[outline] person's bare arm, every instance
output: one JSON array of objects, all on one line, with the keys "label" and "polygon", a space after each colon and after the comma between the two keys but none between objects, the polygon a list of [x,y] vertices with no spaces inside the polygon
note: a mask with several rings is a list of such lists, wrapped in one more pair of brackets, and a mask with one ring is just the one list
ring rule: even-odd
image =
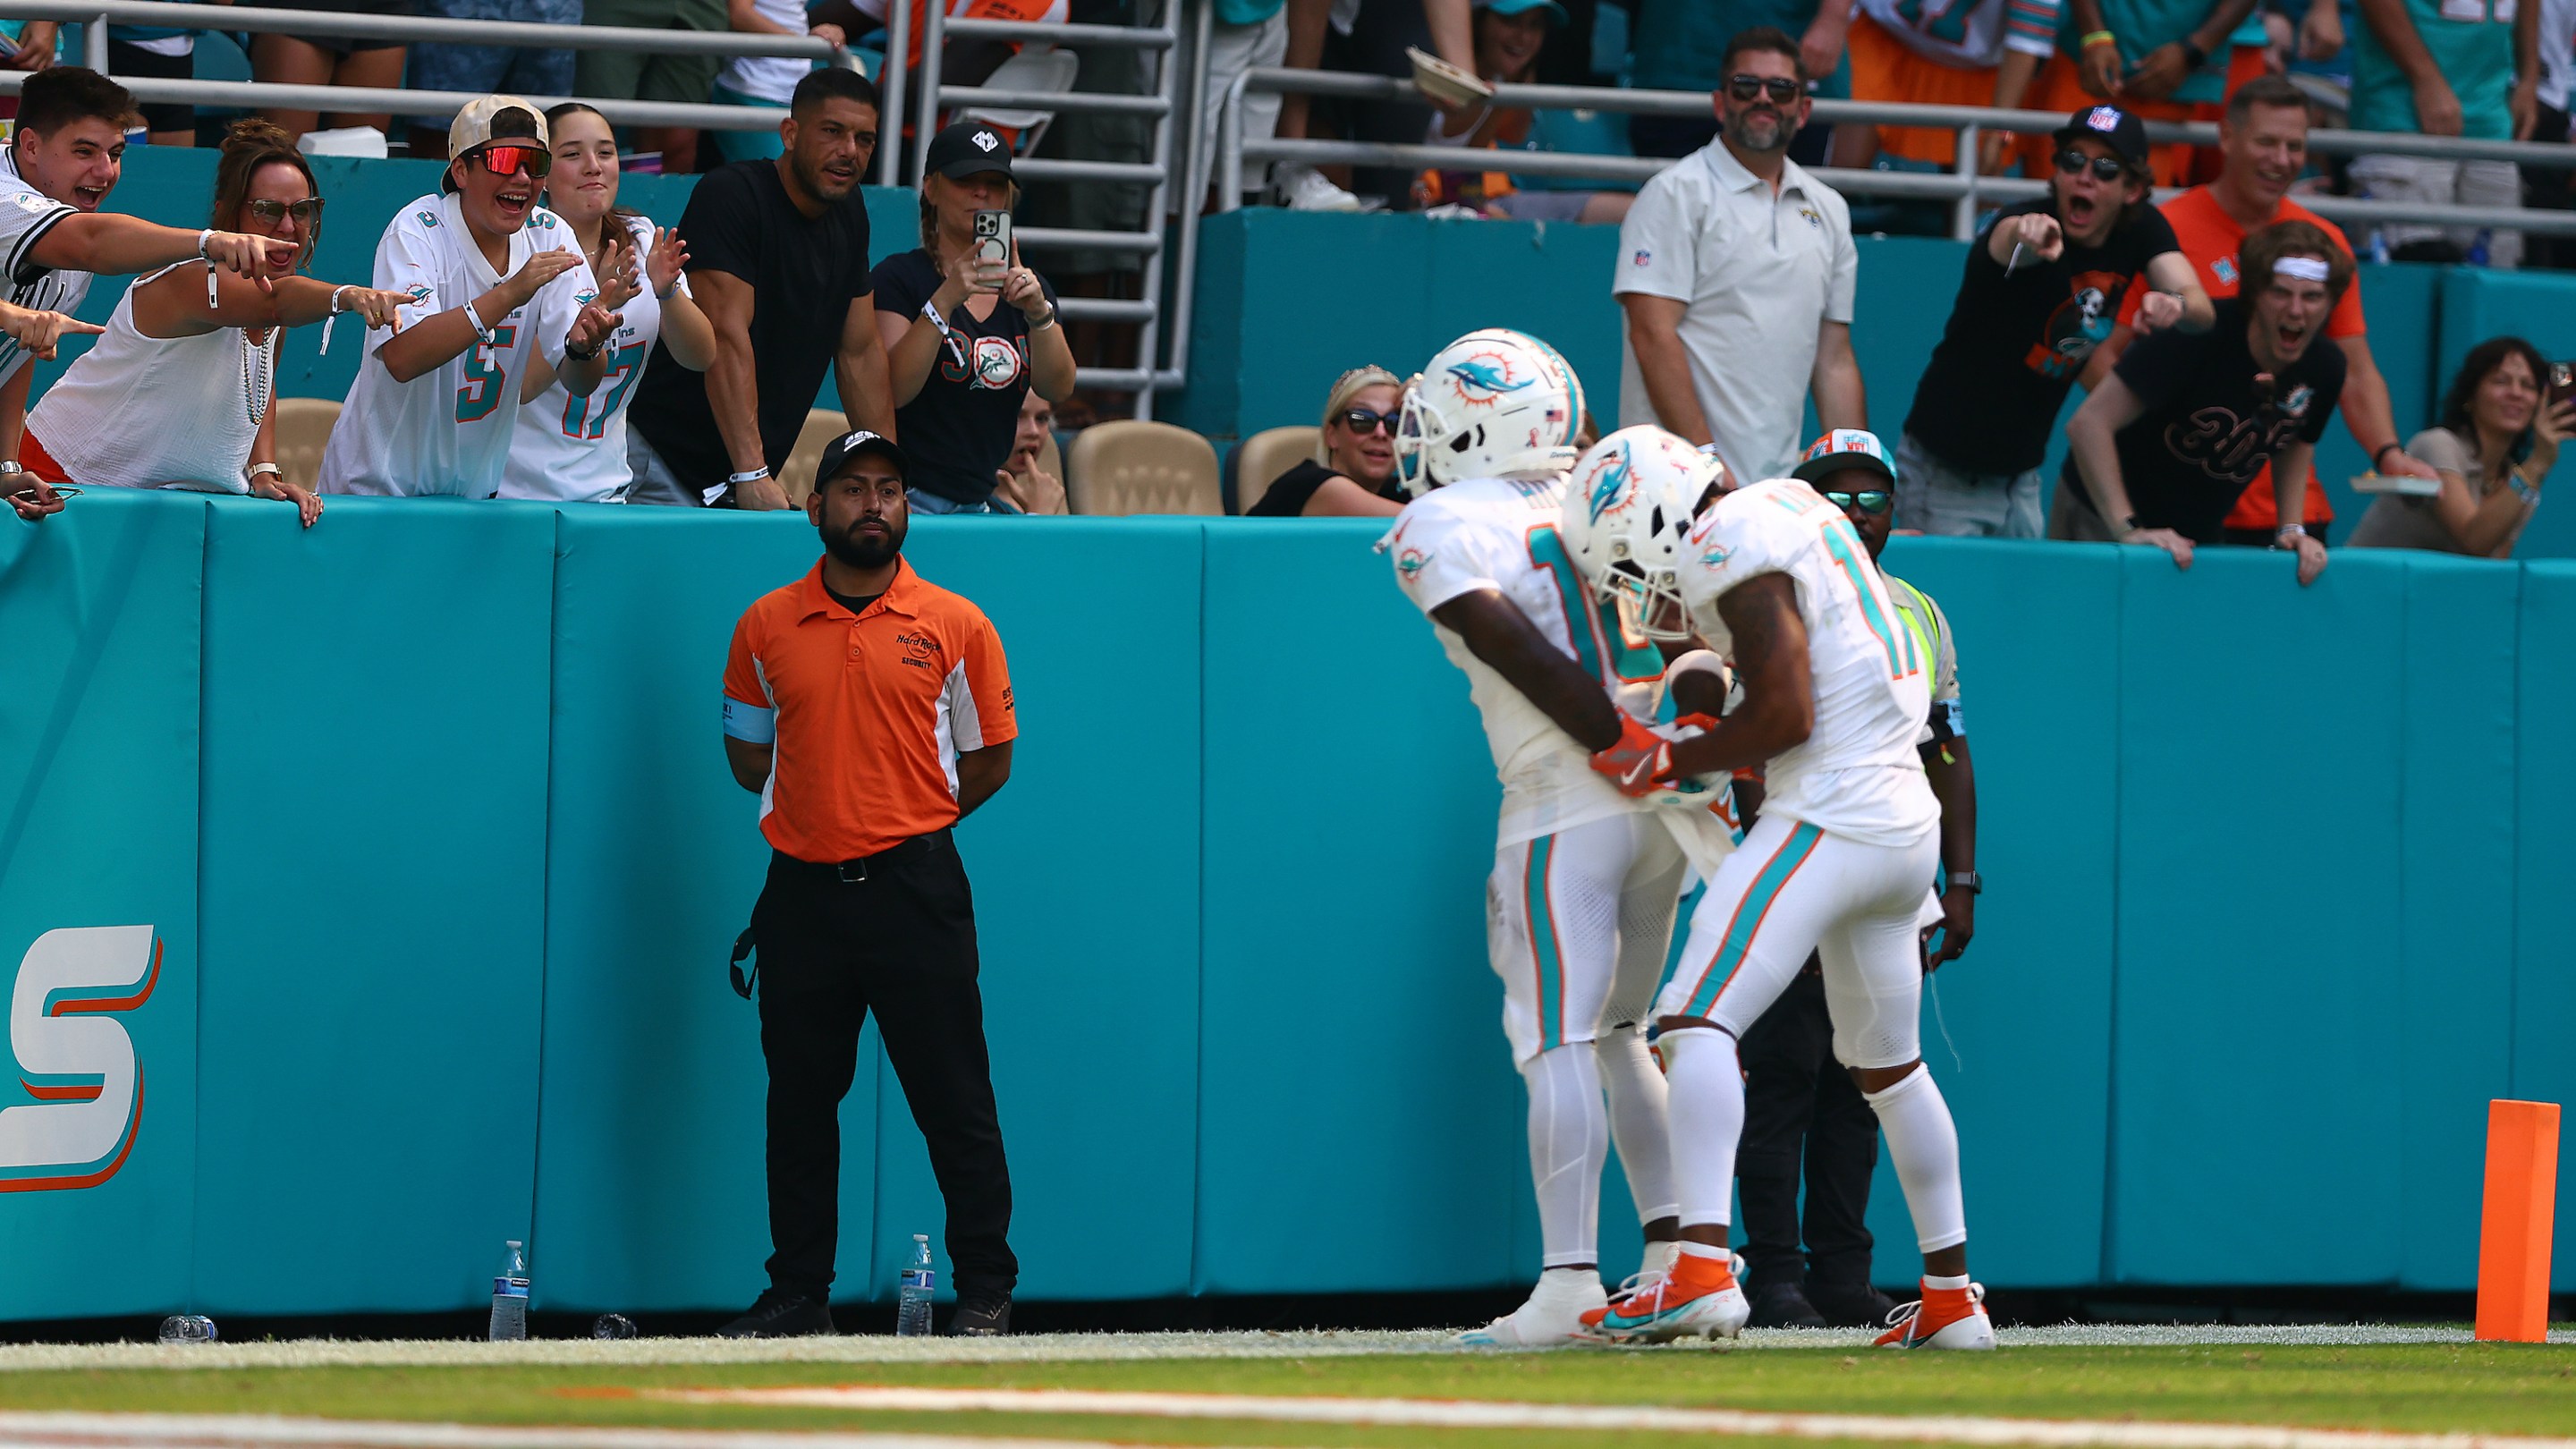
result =
[{"label": "person's bare arm", "polygon": [[1973,936],[1975,894],[1955,883],[1961,875],[1975,871],[1977,819],[1974,774],[1968,739],[1963,735],[1923,745],[1920,752],[1932,791],[1941,806],[1940,851],[1944,872],[1952,883],[1942,892],[1942,949],[1926,957],[1926,971],[1934,970],[1963,954]]},{"label": "person's bare arm", "polygon": [[[543,286],[582,261],[569,250],[556,249],[532,254],[517,271],[465,305],[444,310],[403,329],[384,341],[374,356],[398,382],[408,383],[437,369],[475,345],[485,329],[497,325],[513,311],[529,303]],[[590,385],[570,389],[586,395]],[[567,368],[567,387],[574,370]],[[598,379],[594,368],[591,384]]]},{"label": "person's bare arm", "polygon": [[2528,141],[2535,130],[2539,114],[2538,88],[2542,63],[2539,41],[2540,6],[2535,5],[2518,6],[2513,26],[2513,43],[2516,75],[2508,100],[2513,140]]},{"label": "person's bare arm", "polygon": [[333,298],[365,328],[391,326],[405,296],[354,284],[343,286],[300,275],[255,283],[217,270],[214,305],[207,305],[206,274],[189,267],[133,289],[133,317],[143,335],[159,339],[200,335],[222,328],[298,327],[332,317]]},{"label": "person's bare arm", "polygon": [[1570,656],[1550,643],[1508,599],[1495,590],[1479,589],[1441,603],[1429,612],[1434,621],[1458,634],[1476,657],[1490,666],[1579,745],[1591,752],[1616,744],[1623,734],[1619,711],[1600,682],[1585,672]]},{"label": "person's bare arm", "polygon": [[2358,0],[2359,11],[2366,26],[2412,87],[2419,131],[2426,135],[2458,136],[2463,133],[2464,119],[2460,101],[2423,42],[2406,10],[2406,0]]},{"label": "person's bare arm", "polygon": [[849,426],[874,432],[890,440],[896,438],[895,405],[892,398],[887,354],[880,334],[872,295],[862,295],[851,302],[835,358],[834,377]]},{"label": "person's bare arm", "polygon": [[2388,387],[2368,344],[2366,333],[2335,339],[2345,354],[2347,375],[2338,403],[2346,428],[2361,447],[2371,455],[2373,469],[2387,475],[2408,475],[2430,479],[2438,476],[2433,469],[2404,452],[2395,425]]},{"label": "person's bare arm", "polygon": [[1391,517],[1401,512],[1404,504],[1369,490],[1354,480],[1337,475],[1321,481],[1301,512],[1304,517],[1340,516],[1371,517]]},{"label": "person's bare arm", "polygon": [[52,224],[28,251],[29,260],[38,267],[116,275],[139,274],[202,256],[224,270],[243,277],[280,277],[291,271],[298,250],[293,243],[218,230],[205,236],[201,252],[199,231],[157,225],[131,215],[101,211],[71,214]]},{"label": "person's bare arm", "polygon": [[774,743],[751,743],[726,734],[724,742],[728,764],[737,783],[746,790],[758,794],[766,788],[773,767]]},{"label": "person's bare arm", "polygon": [[[711,410],[732,471],[745,474],[766,468],[764,445],[759,426],[757,365],[750,332],[756,301],[751,284],[730,273],[708,270],[691,273],[690,283],[714,333],[714,355],[704,377]],[[750,510],[779,510],[789,506],[783,489],[774,478],[764,477],[736,488],[737,507]]]},{"label": "person's bare arm", "polygon": [[1433,50],[1442,59],[1471,74],[1476,73],[1470,0],[1420,0]]},{"label": "person's bare arm", "polygon": [[1839,65],[1846,42],[1853,12],[1851,0],[1828,0],[1818,6],[1810,23],[1798,38],[1801,61],[1810,77],[1822,78],[1833,73]]},{"label": "person's bare arm", "polygon": [[2323,543],[2303,531],[2293,536],[2286,531],[2293,521],[2303,519],[2308,483],[2312,468],[2314,444],[2296,438],[2270,460],[2278,518],[2284,523],[2275,540],[2286,538],[2297,556],[2297,581],[2303,586],[2311,584],[2327,565],[2328,555]]},{"label": "person's bare arm", "polygon": [[978,750],[963,752],[957,756],[957,797],[961,819],[971,814],[994,795],[1007,781],[1011,769],[1012,741],[1003,741]]},{"label": "person's bare arm", "polygon": [[2145,270],[2145,279],[2154,292],[2178,297],[2180,302],[2179,318],[2168,325],[2186,333],[2205,333],[2214,323],[2214,304],[2199,283],[2188,257],[2179,250],[2160,254],[2150,259]]},{"label": "person's bare arm", "polygon": [[2136,67],[2122,80],[2119,93],[2138,100],[2157,101],[2165,99],[2193,74],[2193,68],[2186,52],[2186,41],[2205,57],[2225,54],[2229,37],[2252,11],[2255,0],[2219,0],[2185,39],[2161,45],[2141,56]]},{"label": "person's bare arm", "polygon": [[1687,305],[1678,299],[1633,292],[1617,295],[1627,322],[1628,339],[1636,357],[1652,409],[1662,426],[1698,447],[1713,442],[1713,435],[1698,402],[1692,380],[1689,359],[1677,331]]},{"label": "person's bare arm", "polygon": [[1784,573],[1760,575],[1722,594],[1716,605],[1732,636],[1733,663],[1744,694],[1741,704],[1705,733],[1672,745],[1667,777],[1682,778],[1752,768],[1806,741],[1814,728],[1815,696],[1807,632],[1798,610],[1795,583]]},{"label": "person's bare arm", "polygon": [[1863,376],[1851,343],[1849,323],[1827,320],[1820,323],[1817,354],[1811,374],[1811,391],[1822,429],[1865,429],[1867,417]]},{"label": "person's bare arm", "polygon": [[2095,348],[2078,377],[2078,385],[2089,393],[2097,389],[2116,366],[2121,355],[2133,339],[2134,334],[2126,324],[2115,324],[2109,336]]},{"label": "person's bare arm", "polygon": [[2462,473],[2440,469],[2441,491],[2432,499],[2433,511],[2464,553],[2474,556],[2492,556],[2522,522],[2528,510],[2520,496],[2510,487],[2500,488],[2480,499],[2471,492]]},{"label": "person's bare arm", "polygon": [[2143,414],[2144,404],[2117,373],[2110,374],[2088,396],[2066,425],[2072,455],[2093,505],[2120,542],[2161,547],[2173,557],[2178,568],[2189,569],[2193,553],[2193,542],[2171,529],[2143,528],[2120,535],[2126,521],[2135,511],[2127,493],[2116,446],[2116,435]]}]

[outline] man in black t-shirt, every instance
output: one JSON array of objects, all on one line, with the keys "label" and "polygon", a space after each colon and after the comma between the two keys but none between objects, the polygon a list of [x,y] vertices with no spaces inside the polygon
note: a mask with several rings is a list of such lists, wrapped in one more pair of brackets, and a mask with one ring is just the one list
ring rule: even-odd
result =
[{"label": "man in black t-shirt", "polygon": [[[2280,519],[2301,519],[2314,443],[2322,436],[2344,384],[2345,356],[2337,346],[2316,346],[2331,311],[2353,279],[2353,260],[2319,226],[2287,220],[2249,234],[2239,251],[2240,295],[2219,304],[2216,326],[2201,336],[2163,333],[2132,346],[2069,422],[2070,454],[2061,481],[2050,533],[2060,538],[2131,543],[2164,548],[2181,568],[2189,568],[2195,544],[2220,542],[2229,511],[2248,483],[2270,463]],[[2281,526],[2273,546],[2297,552],[2299,582],[2311,583],[2326,564],[2325,548],[2296,522]]]},{"label": "man in black t-shirt", "polygon": [[2096,346],[2108,336],[2129,291],[2143,280],[2152,289],[2141,306],[2140,323],[2197,332],[2210,326],[2211,306],[2171,228],[2149,203],[2148,143],[2139,119],[2113,106],[2078,111],[2056,134],[2055,172],[2049,196],[2005,207],[1971,254],[1953,312],[1918,389],[1897,451],[1900,506],[1910,525],[1936,535],[2036,538],[2042,530],[2042,467],[2051,431],[2065,396]]},{"label": "man in black t-shirt", "polygon": [[875,88],[856,72],[827,67],[800,80],[780,129],[786,152],[778,158],[733,163],[700,177],[681,220],[692,293],[715,327],[716,358],[702,375],[663,358],[660,343],[631,408],[629,455],[636,501],[678,504],[726,503],[745,509],[784,509],[789,502],[775,478],[799,435],[828,365],[833,371],[850,428],[894,437],[895,419],[868,280],[869,223],[858,187],[878,140],[879,112]]}]

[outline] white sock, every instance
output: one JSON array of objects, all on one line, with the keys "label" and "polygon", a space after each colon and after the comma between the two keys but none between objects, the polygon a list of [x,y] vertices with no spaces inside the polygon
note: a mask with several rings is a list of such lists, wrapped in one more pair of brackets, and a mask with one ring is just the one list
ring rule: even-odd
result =
[{"label": "white sock", "polygon": [[1730,1222],[1735,1161],[1744,1120],[1744,1085],[1734,1038],[1715,1028],[1692,1028],[1664,1033],[1658,1040],[1667,1066],[1672,1164],[1683,1225],[1723,1225]]},{"label": "white sock", "polygon": [[1532,1298],[1552,1303],[1577,1300],[1599,1302],[1605,1295],[1605,1290],[1597,1268],[1552,1268],[1544,1269]]},{"label": "white sock", "polygon": [[1607,1094],[1609,1125],[1641,1224],[1678,1213],[1673,1187],[1666,1083],[1637,1027],[1619,1026],[1595,1040],[1594,1055]]},{"label": "white sock", "polygon": [[1589,1043],[1576,1043],[1541,1052],[1522,1067],[1529,1094],[1529,1148],[1542,1236],[1543,1267],[1597,1263],[1597,1221],[1600,1181],[1608,1145],[1602,1087],[1593,1052]]},{"label": "white sock", "polygon": [[1966,1242],[1958,1140],[1953,1120],[1927,1066],[1920,1066],[1893,1085],[1864,1097],[1876,1113],[1917,1232],[1919,1249],[1927,1253]]},{"label": "white sock", "polygon": [[1965,1290],[1971,1286],[1971,1278],[1965,1274],[1953,1276],[1933,1275],[1926,1274],[1922,1278],[1922,1284],[1925,1288],[1955,1291]]},{"label": "white sock", "polygon": [[1670,1274],[1679,1256],[1679,1244],[1674,1241],[1656,1241],[1644,1243],[1639,1272],[1650,1276],[1656,1274]]}]

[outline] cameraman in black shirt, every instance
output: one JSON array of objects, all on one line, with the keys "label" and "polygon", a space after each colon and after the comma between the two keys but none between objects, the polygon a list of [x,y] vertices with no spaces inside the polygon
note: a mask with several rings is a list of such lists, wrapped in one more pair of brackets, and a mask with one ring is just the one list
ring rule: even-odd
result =
[{"label": "cameraman in black shirt", "polygon": [[[2240,296],[2218,304],[2217,324],[2205,334],[2160,333],[2131,347],[2068,423],[2070,450],[2050,530],[2055,537],[2163,547],[2187,570],[2196,544],[2217,543],[2238,494],[2270,462],[2280,519],[2301,519],[2313,446],[2322,435],[2344,385],[2345,359],[2340,347],[2315,345],[2334,306],[2353,281],[2354,261],[2321,228],[2304,221],[2283,221],[2249,234],[2239,249]],[[2297,522],[2279,528],[2273,547],[2297,552],[2299,583],[2311,583],[2326,566],[2326,549]]]},{"label": "cameraman in black shirt", "polygon": [[2141,329],[2206,330],[2212,310],[2171,227],[2149,202],[2148,143],[2140,120],[2112,106],[2080,110],[2056,133],[2055,171],[2049,196],[2005,207],[1971,254],[1953,312],[1918,389],[1897,450],[1898,508],[1911,526],[1935,535],[2037,538],[2042,530],[2042,468],[2051,430],[2067,392],[2141,280],[2152,288],[2140,310]]}]

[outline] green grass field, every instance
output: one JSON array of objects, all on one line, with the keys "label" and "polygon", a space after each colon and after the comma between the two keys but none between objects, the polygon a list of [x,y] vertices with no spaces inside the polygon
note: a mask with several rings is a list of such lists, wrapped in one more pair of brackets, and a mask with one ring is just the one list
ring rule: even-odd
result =
[{"label": "green grass field", "polygon": [[2019,1348],[1988,1355],[1893,1354],[1846,1347],[1499,1355],[1419,1354],[1132,1361],[441,1364],[231,1368],[95,1368],[0,1371],[0,1410],[104,1410],[479,1423],[899,1432],[1202,1445],[1554,1445],[1674,1442],[1673,1431],[1451,1429],[1037,1412],[884,1412],[680,1402],[658,1396],[671,1390],[854,1384],[1449,1400],[2115,1421],[2166,1421],[2477,1434],[2576,1436],[2576,1351],[2562,1345],[2414,1344]]}]

